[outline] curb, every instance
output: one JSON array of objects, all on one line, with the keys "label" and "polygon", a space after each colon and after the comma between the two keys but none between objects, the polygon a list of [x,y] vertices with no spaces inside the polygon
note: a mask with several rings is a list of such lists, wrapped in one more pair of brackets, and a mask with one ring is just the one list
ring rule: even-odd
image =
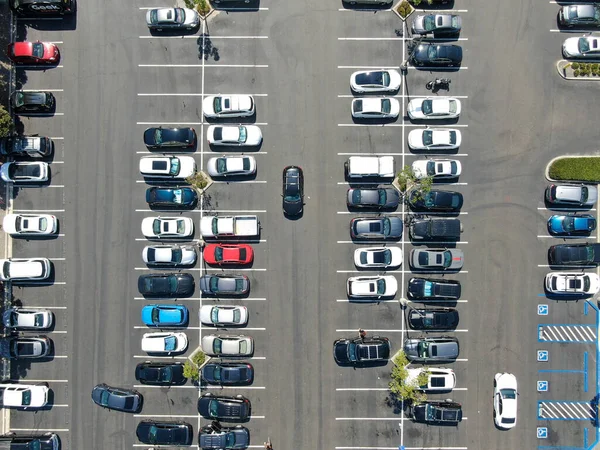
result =
[{"label": "curb", "polygon": [[574,180],[557,180],[550,177],[549,173],[549,169],[552,164],[556,161],[560,159],[566,159],[583,158],[596,157],[600,158],[600,155],[565,155],[559,156],[554,158],[549,161],[545,169],[545,174],[544,172],[545,177],[548,181],[555,182],[574,183],[595,184],[599,184],[588,181]]},{"label": "curb", "polygon": [[416,10],[416,9],[413,5],[408,2],[408,3],[411,8],[410,12],[404,17],[401,16],[396,9],[402,2],[401,0],[399,3],[391,8],[391,9],[404,23]]},{"label": "curb", "polygon": [[559,75],[564,79],[570,81],[593,81],[600,82],[600,76],[592,77],[584,76],[576,77],[572,76],[568,76],[564,74],[564,68],[568,63],[572,63],[573,61],[566,60],[562,59],[562,60],[557,61],[556,66],[557,71]]}]

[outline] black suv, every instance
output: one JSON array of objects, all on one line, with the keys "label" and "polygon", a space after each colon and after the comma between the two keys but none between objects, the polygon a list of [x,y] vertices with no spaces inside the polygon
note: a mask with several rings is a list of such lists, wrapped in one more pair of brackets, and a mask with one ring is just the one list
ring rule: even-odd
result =
[{"label": "black suv", "polygon": [[432,279],[413,277],[408,281],[408,297],[412,299],[422,299],[426,300],[445,299],[451,299],[456,300],[460,298],[461,294],[461,286],[460,281],[443,279]]},{"label": "black suv", "polygon": [[249,445],[250,439],[249,430],[241,425],[233,427],[223,427],[217,422],[213,422],[213,423],[204,427],[200,430],[199,441],[199,447],[203,450],[214,450],[246,449]]},{"label": "black suv", "polygon": [[185,422],[176,422],[142,421],[138,425],[136,431],[137,437],[142,443],[156,445],[191,445],[193,438],[193,426]]},{"label": "black suv", "polygon": [[51,92],[37,91],[15,91],[11,97],[11,105],[15,113],[51,113],[55,107],[55,97]]},{"label": "black suv", "polygon": [[9,4],[11,9],[19,16],[26,17],[42,17],[74,14],[76,9],[76,0],[10,0]]},{"label": "black suv", "polygon": [[423,192],[417,189],[412,189],[408,195],[408,203],[413,210],[438,212],[456,212],[460,210],[463,204],[463,195],[458,192],[432,189],[428,192]]},{"label": "black suv", "polygon": [[431,424],[457,424],[462,421],[462,411],[461,404],[448,400],[442,401],[426,401],[420,404],[415,405],[411,407],[411,414],[413,421]]},{"label": "black suv", "polygon": [[426,240],[430,241],[443,240],[456,240],[460,239],[460,234],[462,229],[461,224],[459,219],[451,218],[443,218],[439,219],[415,219],[411,221],[409,229],[410,236],[412,240]]},{"label": "black suv", "polygon": [[457,310],[452,308],[442,308],[422,309],[412,308],[408,313],[407,321],[410,328],[416,330],[443,330],[454,329],[458,325],[459,319],[459,315]]},{"label": "black suv", "polygon": [[214,395],[210,393],[205,393],[198,401],[198,412],[204,417],[211,420],[242,421],[249,419],[251,410],[251,405],[250,400],[241,395],[233,397],[218,395]]},{"label": "black suv", "polygon": [[244,362],[211,362],[203,366],[202,371],[202,379],[210,384],[217,385],[248,385],[252,384],[254,375],[254,370],[251,364]]},{"label": "black suv", "polygon": [[179,362],[156,362],[146,361],[137,365],[135,371],[135,378],[143,384],[154,385],[163,385],[167,386],[172,385],[181,385],[186,383],[187,379],[183,373],[183,364]]},{"label": "black suv", "polygon": [[337,363],[341,365],[362,365],[372,363],[378,363],[388,360],[390,353],[390,343],[387,337],[374,336],[371,338],[342,338],[334,341],[333,348],[334,358]]},{"label": "black suv", "polygon": [[39,435],[20,435],[0,436],[0,448],[8,450],[30,450],[34,449],[39,450],[59,450],[61,446],[59,436],[54,433],[47,433]]},{"label": "black suv", "polygon": [[283,169],[283,191],[282,195],[283,199],[283,209],[285,215],[292,216],[300,215],[303,211],[303,187],[304,183],[303,172],[301,168],[296,166],[289,166]]},{"label": "black suv", "polygon": [[195,285],[194,279],[192,275],[187,273],[161,273],[157,274],[153,274],[141,275],[138,280],[138,289],[141,294],[148,297],[186,297],[190,296],[194,293]]},{"label": "black suv", "polygon": [[550,265],[584,265],[597,266],[600,262],[600,244],[563,244],[551,246],[548,251],[548,257]]},{"label": "black suv", "polygon": [[462,59],[462,47],[452,44],[423,43],[418,45],[411,57],[411,62],[417,67],[426,66],[457,67],[461,65]]},{"label": "black suv", "polygon": [[4,155],[9,155],[19,157],[46,157],[51,155],[53,150],[53,142],[49,137],[29,136],[11,136],[0,139],[0,153]]}]

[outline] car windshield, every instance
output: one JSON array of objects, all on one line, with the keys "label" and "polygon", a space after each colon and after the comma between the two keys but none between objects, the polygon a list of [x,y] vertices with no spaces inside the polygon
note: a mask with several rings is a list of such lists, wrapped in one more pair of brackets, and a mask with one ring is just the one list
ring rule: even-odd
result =
[{"label": "car windshield", "polygon": [[151,316],[153,323],[158,323],[160,320],[160,312],[159,308],[153,308]]},{"label": "car windshield", "polygon": [[226,434],[226,439],[225,448],[234,448],[235,444],[235,433],[231,432],[230,432]]},{"label": "car windshield", "polygon": [[437,57],[437,49],[435,45],[430,45],[427,51],[427,55],[430,60],[432,59],[436,59]]},{"label": "car windshield", "polygon": [[161,144],[163,143],[162,136],[163,133],[161,128],[156,128],[154,134],[154,138],[155,144]]},{"label": "car windshield", "polygon": [[215,97],[213,106],[214,108],[215,113],[219,113],[222,112],[222,98],[220,97]]},{"label": "car windshield", "polygon": [[39,229],[42,230],[46,230],[48,226],[48,223],[46,218],[40,218],[39,221]]},{"label": "car windshield", "polygon": [[380,189],[378,192],[379,201],[379,205],[385,205],[385,204],[387,200],[387,195],[385,189]]},{"label": "car windshield", "polygon": [[218,401],[214,400],[211,400],[209,404],[209,415],[212,417],[218,417]]},{"label": "car windshield", "polygon": [[516,399],[516,391],[512,389],[503,389],[500,391],[503,398],[506,399]]},{"label": "car windshield", "polygon": [[158,432],[158,428],[155,426],[151,426],[148,435],[148,442],[152,444],[156,444],[158,441],[157,436]]},{"label": "car windshield", "polygon": [[215,260],[218,261],[222,261],[223,259],[223,250],[221,247],[217,247],[215,250]]},{"label": "car windshield", "polygon": [[44,53],[44,47],[42,43],[37,42],[33,44],[32,49],[32,55],[37,58],[42,58]]},{"label": "car windshield", "polygon": [[452,260],[452,255],[450,251],[445,251],[443,254],[443,260],[444,258],[443,265],[445,268],[450,267]]},{"label": "car windshield", "polygon": [[239,310],[237,309],[236,308],[233,312],[233,322],[239,323],[241,318],[241,314]]},{"label": "car windshield", "polygon": [[391,110],[391,101],[388,99],[383,99],[381,102],[381,109],[383,113],[389,114]]},{"label": "car windshield", "polygon": [[581,202],[584,203],[587,201],[588,197],[588,188],[584,186],[582,186],[581,189]]},{"label": "car windshield", "polygon": [[153,222],[153,224],[152,229],[154,234],[157,235],[161,233],[161,220],[159,219],[155,219]]},{"label": "car windshield", "polygon": [[25,406],[30,405],[31,403],[31,396],[32,398],[31,392],[29,389],[22,391],[22,405]]},{"label": "car windshield", "polygon": [[235,290],[238,291],[243,291],[244,289],[244,280],[240,278],[235,280]]},{"label": "car windshield", "polygon": [[219,291],[218,290],[219,279],[216,277],[212,277],[210,280],[210,291],[215,292]]},{"label": "car windshield", "polygon": [[578,48],[580,53],[584,53],[590,51],[590,48],[588,39],[585,37],[581,37],[578,41]]},{"label": "car windshield", "polygon": [[175,8],[175,22],[180,23],[184,23],[185,19],[185,11],[181,8]]},{"label": "car windshield", "polygon": [[171,262],[177,263],[178,262],[182,260],[182,250],[180,249],[172,249],[171,252],[172,254],[171,258]]},{"label": "car windshield", "polygon": [[[34,325],[39,327],[43,326],[44,319],[44,315],[42,314],[35,314],[34,319]],[[16,319],[16,315],[14,315],[15,318]],[[16,322],[16,320],[14,321]]]},{"label": "car windshield", "polygon": [[211,321],[214,323],[218,323],[219,321],[219,311],[218,307],[213,307],[211,311]]},{"label": "car windshield", "polygon": [[389,219],[385,218],[383,221],[383,235],[386,236],[390,235],[391,231],[391,224]]},{"label": "car windshield", "polygon": [[435,165],[436,167],[435,161],[428,161],[426,165],[426,172],[428,176],[432,176],[435,175]]},{"label": "car windshield", "polygon": [[428,297],[428,296],[432,296],[433,292],[434,285],[432,282],[428,281],[427,280],[424,284],[424,295]]},{"label": "car windshield", "polygon": [[175,276],[171,276],[170,278],[169,276],[169,287],[171,292],[176,292],[177,288],[177,279]]},{"label": "car windshield", "polygon": [[108,391],[104,390],[101,395],[100,399],[100,403],[104,406],[107,406],[109,402],[110,397],[110,393]]},{"label": "car windshield", "polygon": [[422,341],[418,343],[417,348],[418,357],[423,358],[429,357],[428,356],[429,343]]},{"label": "car windshield", "polygon": [[15,97],[15,105],[18,106],[23,106],[24,104],[24,94],[21,92],[17,92],[16,96]]},{"label": "car windshield", "polygon": [[385,280],[381,279],[377,280],[377,294],[379,295],[383,295],[385,292]]},{"label": "car windshield", "polygon": [[183,234],[185,231],[185,221],[183,220],[178,220],[177,223],[177,233],[179,234]]},{"label": "car windshield", "polygon": [[458,172],[458,170],[457,163],[455,161],[451,161],[450,165],[451,167],[451,171],[453,174]]},{"label": "car windshield", "polygon": [[424,100],[421,105],[422,111],[424,115],[429,115],[433,113],[433,104],[432,100]]},{"label": "car windshield", "polygon": [[434,29],[435,29],[435,16],[433,15],[428,15],[424,17],[423,23],[423,27],[426,31],[430,31]]},{"label": "car windshield", "polygon": [[459,27],[459,16],[453,15],[451,19],[451,22],[452,28],[458,29]]},{"label": "car windshield", "polygon": [[227,166],[226,159],[224,158],[218,158],[217,161],[217,172],[220,173],[226,173],[227,171]]},{"label": "car windshield", "polygon": [[246,340],[241,340],[239,343],[239,348],[240,354],[244,354],[247,353],[248,349],[248,344]]},{"label": "car windshield", "polygon": [[221,366],[215,366],[213,373],[213,378],[216,380],[221,380],[222,369]]},{"label": "car windshield", "polygon": [[590,288],[591,285],[589,276],[584,276],[583,279],[583,290],[587,292],[591,289]]},{"label": "car windshield", "polygon": [[177,339],[173,336],[169,336],[165,338],[165,351],[171,351],[175,350],[177,342]]},{"label": "car windshield", "polygon": [[180,168],[180,161],[179,159],[174,157],[170,159],[170,164],[171,166],[169,172],[170,175],[175,176],[179,174]]},{"label": "car windshield", "polygon": [[213,350],[215,354],[221,353],[222,349],[222,340],[218,338],[216,338],[213,343]]},{"label": "car windshield", "polygon": [[349,360],[352,361],[357,361],[356,353],[357,345],[354,343],[349,343],[348,346],[347,352]]},{"label": "car windshield", "polygon": [[239,132],[239,137],[238,139],[240,143],[242,143],[246,142],[247,138],[247,130],[245,126],[239,126],[238,130]]},{"label": "car windshield", "polygon": [[172,378],[172,368],[170,367],[164,367],[161,372],[161,378],[160,376],[161,381],[165,381],[166,382],[171,380]]},{"label": "car windshield", "polygon": [[426,146],[432,145],[433,141],[432,136],[433,136],[433,132],[430,130],[424,130],[422,134],[422,137],[423,145]]}]

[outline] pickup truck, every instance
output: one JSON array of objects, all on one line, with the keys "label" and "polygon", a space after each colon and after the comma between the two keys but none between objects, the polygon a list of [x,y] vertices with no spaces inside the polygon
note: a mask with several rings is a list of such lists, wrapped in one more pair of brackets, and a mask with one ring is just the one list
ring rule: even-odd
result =
[{"label": "pickup truck", "polygon": [[412,240],[459,240],[462,229],[460,219],[448,218],[443,219],[419,219],[413,220],[410,226],[410,235]]},{"label": "pickup truck", "polygon": [[258,236],[260,232],[260,225],[258,217],[254,215],[255,216],[206,216],[201,219],[201,236],[206,238],[250,237]]},{"label": "pickup truck", "polygon": [[353,156],[348,159],[345,166],[348,179],[356,179],[377,177],[382,178],[393,178],[395,175],[395,162],[392,156]]}]

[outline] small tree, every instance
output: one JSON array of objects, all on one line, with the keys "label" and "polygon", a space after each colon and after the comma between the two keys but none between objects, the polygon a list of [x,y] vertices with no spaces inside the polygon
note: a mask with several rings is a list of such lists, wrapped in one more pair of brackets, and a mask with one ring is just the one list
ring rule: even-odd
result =
[{"label": "small tree", "polygon": [[203,190],[208,184],[208,180],[204,173],[202,172],[196,172],[195,174],[187,178],[186,177],[186,182],[190,184],[190,185],[199,190]]},{"label": "small tree", "polygon": [[196,382],[198,381],[200,377],[199,368],[204,362],[206,360],[206,356],[204,352],[199,351],[193,355],[191,363],[189,360],[184,363],[183,373],[186,378],[189,378]]},{"label": "small tree", "polygon": [[426,193],[430,191],[433,183],[433,179],[431,176],[423,178],[417,178],[411,166],[405,165],[402,169],[397,176],[397,180],[400,189],[404,194],[408,188],[414,185],[418,185],[420,193]]},{"label": "small tree", "polygon": [[419,386],[427,384],[429,374],[427,370],[422,370],[416,380],[407,383],[408,373],[407,366],[410,364],[404,352],[400,351],[392,361],[394,365],[391,372],[391,380],[389,384],[389,388],[391,393],[400,400],[409,402],[416,404],[423,402],[427,399],[427,395],[419,390]]},{"label": "small tree", "polygon": [[211,6],[209,4],[207,0],[184,0],[184,2],[187,8],[194,9],[203,17],[207,15],[211,10]]},{"label": "small tree", "polygon": [[4,137],[9,135],[13,133],[14,127],[14,123],[12,118],[8,112],[4,107],[0,105],[0,137]]}]

